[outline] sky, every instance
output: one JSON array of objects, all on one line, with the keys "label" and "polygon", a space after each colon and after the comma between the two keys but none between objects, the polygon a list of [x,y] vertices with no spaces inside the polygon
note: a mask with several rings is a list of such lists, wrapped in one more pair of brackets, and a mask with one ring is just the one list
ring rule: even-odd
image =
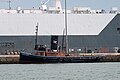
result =
[{"label": "sky", "polygon": [[[76,6],[79,7],[90,7],[92,9],[101,9],[110,10],[112,6],[113,7],[118,7],[118,10],[120,10],[120,0],[67,0],[67,8],[72,8]],[[29,9],[33,7],[37,8],[40,7],[41,3],[41,0],[11,0],[11,7],[12,9],[16,9],[17,7],[26,8],[24,9]],[[4,8],[8,9],[8,0],[0,0],[0,8]],[[52,6],[52,1],[54,0],[50,0],[47,4],[48,6]],[[64,0],[61,0],[63,7],[64,5]],[[43,0],[46,1],[48,0]]]}]

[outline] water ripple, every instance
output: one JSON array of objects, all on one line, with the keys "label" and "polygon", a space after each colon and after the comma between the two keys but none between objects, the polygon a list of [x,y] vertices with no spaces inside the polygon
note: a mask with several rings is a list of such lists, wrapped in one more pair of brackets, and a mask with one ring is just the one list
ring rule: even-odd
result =
[{"label": "water ripple", "polygon": [[74,64],[75,63],[71,64],[26,64],[28,65],[24,64],[12,64],[4,65],[0,65],[0,80],[120,80],[120,63],[80,63]]}]

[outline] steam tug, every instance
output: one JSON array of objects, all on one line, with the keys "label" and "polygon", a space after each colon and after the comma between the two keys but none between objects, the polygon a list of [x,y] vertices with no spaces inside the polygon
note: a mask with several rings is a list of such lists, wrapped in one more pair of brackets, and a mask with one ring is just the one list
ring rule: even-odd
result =
[{"label": "steam tug", "polygon": [[70,54],[66,52],[68,51],[64,51],[67,49],[63,50],[63,49],[61,50],[59,46],[58,48],[58,36],[51,36],[51,49],[48,49],[46,46],[42,45],[38,45],[37,41],[38,33],[38,25],[37,23],[36,29],[36,33],[35,46],[34,51],[35,49],[34,53],[20,52],[20,60],[19,60],[21,64],[37,64],[52,63],[81,63],[85,62],[83,63],[94,62],[99,62],[101,58],[102,57],[90,55],[84,55],[86,56],[82,55],[82,56],[78,54],[79,55],[74,54]]},{"label": "steam tug", "polygon": [[21,52],[20,55],[20,63],[23,64],[37,64],[52,63],[87,63],[91,62],[89,63],[94,62],[99,62],[101,58],[102,57],[92,56],[93,55],[89,56],[81,56],[79,55],[77,56],[73,54],[66,54],[62,52],[48,52],[45,50],[47,49],[41,46],[37,52],[33,54],[25,52]]}]

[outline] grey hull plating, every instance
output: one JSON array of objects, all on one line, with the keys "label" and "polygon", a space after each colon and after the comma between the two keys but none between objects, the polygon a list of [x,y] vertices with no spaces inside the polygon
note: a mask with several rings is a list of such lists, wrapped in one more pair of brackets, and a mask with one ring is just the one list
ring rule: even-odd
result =
[{"label": "grey hull plating", "polygon": [[[114,52],[113,49],[115,47],[116,47],[120,48],[120,29],[119,31],[120,27],[120,14],[117,14],[109,23],[100,33],[99,35],[70,35],[68,36],[69,44],[68,42],[69,48],[70,49],[74,49],[75,53],[76,51],[77,53],[78,49],[81,49],[81,52],[86,52],[86,48],[87,50],[91,50],[94,51],[95,49],[106,48],[107,48],[109,52]],[[22,50],[30,52],[33,52],[34,47],[35,43],[34,44],[35,36],[31,35],[27,36],[21,35],[23,36],[0,36],[0,51],[3,52],[6,50],[18,50],[18,51]],[[38,43],[39,43],[43,45],[48,45],[46,46],[50,47],[51,36],[53,35],[39,35],[38,38]],[[62,35],[58,35],[58,45],[61,46],[62,42]]]}]

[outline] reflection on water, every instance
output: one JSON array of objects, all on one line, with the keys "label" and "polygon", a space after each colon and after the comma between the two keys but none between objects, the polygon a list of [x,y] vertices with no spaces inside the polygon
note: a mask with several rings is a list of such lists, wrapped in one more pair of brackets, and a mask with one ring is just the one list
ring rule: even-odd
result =
[{"label": "reflection on water", "polygon": [[0,67],[0,80],[120,80],[120,63],[78,63],[80,64],[77,63],[73,64],[7,64],[5,65],[1,64]]}]

